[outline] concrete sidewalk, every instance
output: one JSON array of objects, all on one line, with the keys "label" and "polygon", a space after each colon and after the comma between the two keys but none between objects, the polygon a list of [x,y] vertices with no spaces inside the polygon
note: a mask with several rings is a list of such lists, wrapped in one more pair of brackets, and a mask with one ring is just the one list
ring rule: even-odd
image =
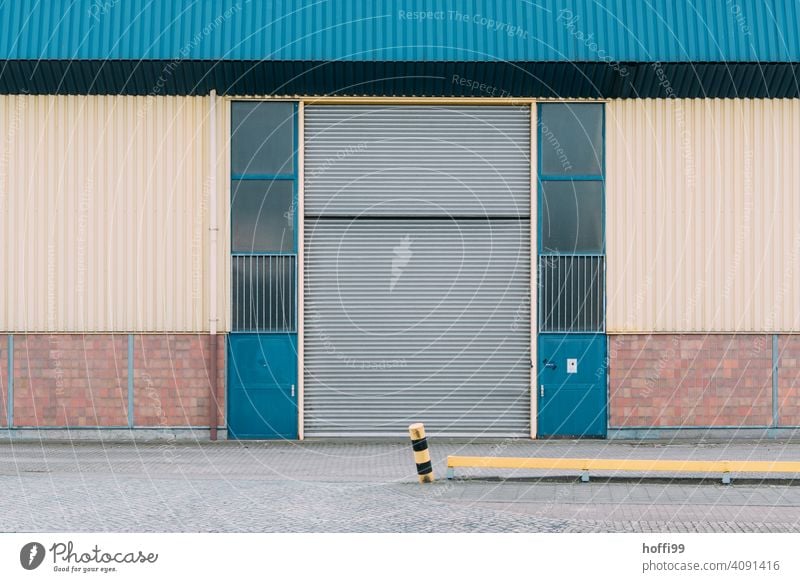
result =
[{"label": "concrete sidewalk", "polygon": [[446,455],[609,457],[631,459],[748,460],[800,460],[800,442],[770,441],[699,442],[544,441],[514,440],[470,442],[431,439],[431,450],[438,481],[429,485],[418,485],[409,441],[221,442],[140,444],[126,443],[7,443],[0,446],[0,531],[800,531],[800,483],[784,479],[760,481],[757,475],[724,487],[714,474],[705,480],[673,479],[674,475],[661,474],[654,480],[626,472],[625,477],[579,484],[576,471],[469,471],[467,480],[443,481]]}]

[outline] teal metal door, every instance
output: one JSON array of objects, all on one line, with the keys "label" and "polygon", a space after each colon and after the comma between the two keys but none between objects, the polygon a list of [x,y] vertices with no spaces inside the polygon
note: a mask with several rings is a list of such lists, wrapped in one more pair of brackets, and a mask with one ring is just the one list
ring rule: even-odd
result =
[{"label": "teal metal door", "polygon": [[229,439],[297,439],[298,433],[296,336],[291,334],[230,334],[228,341],[228,420]]},{"label": "teal metal door", "polygon": [[538,419],[538,436],[583,437],[605,438],[607,423],[606,347],[605,334],[540,334],[538,341]]}]

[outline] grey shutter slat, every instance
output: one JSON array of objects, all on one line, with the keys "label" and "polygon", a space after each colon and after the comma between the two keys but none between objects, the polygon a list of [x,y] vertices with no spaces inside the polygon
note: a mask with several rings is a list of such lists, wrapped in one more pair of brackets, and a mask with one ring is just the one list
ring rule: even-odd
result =
[{"label": "grey shutter slat", "polygon": [[432,214],[454,216],[530,216],[530,113],[528,107],[469,107],[388,106],[384,107],[310,106],[305,109],[305,208],[308,215],[344,215],[419,216]]},{"label": "grey shutter slat", "polygon": [[[502,220],[457,220],[451,216],[476,216],[477,207],[468,192],[459,203],[457,188],[432,181],[419,194],[442,206],[425,220],[409,218],[419,214],[418,204],[394,203],[401,169],[392,170],[384,188],[376,180],[371,191],[331,190],[331,181],[323,178],[333,172],[343,185],[360,181],[372,168],[366,147],[357,166],[320,155],[306,156],[305,290],[304,295],[305,434],[309,436],[404,435],[410,422],[424,421],[429,433],[456,436],[526,436],[530,429],[530,266],[529,177],[527,156],[518,157],[510,174],[520,176],[520,191],[499,190],[476,193],[482,215],[490,205]],[[354,110],[364,113],[369,107],[307,107],[306,112],[306,144],[334,141],[349,150],[360,136],[392,133],[384,117],[372,117],[379,126],[356,131],[347,123]],[[464,131],[468,133],[505,114],[518,121],[507,130],[517,136],[503,145],[488,140],[496,156],[514,158],[512,151],[528,147],[529,118],[513,108],[430,108],[440,119],[470,109]],[[441,170],[474,187],[469,168],[472,157],[455,148]],[[393,124],[402,125],[403,114],[412,126],[425,126],[426,108],[398,107]],[[420,160],[427,158],[423,140],[417,153]],[[387,206],[375,213],[376,199]],[[507,219],[521,212],[526,218]],[[334,217],[349,214],[358,219]],[[315,123],[324,117],[328,125]]]}]

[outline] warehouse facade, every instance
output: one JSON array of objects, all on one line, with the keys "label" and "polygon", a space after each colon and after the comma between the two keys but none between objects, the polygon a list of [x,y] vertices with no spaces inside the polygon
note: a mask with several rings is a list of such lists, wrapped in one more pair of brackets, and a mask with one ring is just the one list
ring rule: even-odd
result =
[{"label": "warehouse facade", "polygon": [[331,2],[301,9],[282,3],[195,2],[182,12],[158,12],[146,3],[78,3],[56,15],[34,1],[1,8],[0,138],[0,430],[5,437],[142,435],[273,439],[401,435],[411,422],[423,421],[431,434],[471,437],[636,437],[707,434],[744,436],[792,434],[800,425],[800,257],[800,101],[796,5],[776,0],[726,13],[692,6],[603,6],[575,0],[563,8],[482,1],[429,14],[422,2],[393,2],[375,9]]}]

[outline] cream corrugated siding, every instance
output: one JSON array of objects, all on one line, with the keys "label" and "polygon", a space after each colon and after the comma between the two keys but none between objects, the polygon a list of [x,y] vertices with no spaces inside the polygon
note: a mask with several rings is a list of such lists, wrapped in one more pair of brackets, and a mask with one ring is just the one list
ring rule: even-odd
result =
[{"label": "cream corrugated siding", "polygon": [[617,100],[607,104],[607,318],[609,332],[788,332],[800,329],[800,100]]},{"label": "cream corrugated siding", "polygon": [[[0,96],[0,273],[0,330],[6,332],[192,332],[208,330],[208,214],[209,160],[208,97],[37,96]],[[219,300],[220,330],[227,330],[227,166],[226,140],[220,138],[217,195],[220,203]],[[226,106],[217,107],[220,136],[228,136]]]}]

